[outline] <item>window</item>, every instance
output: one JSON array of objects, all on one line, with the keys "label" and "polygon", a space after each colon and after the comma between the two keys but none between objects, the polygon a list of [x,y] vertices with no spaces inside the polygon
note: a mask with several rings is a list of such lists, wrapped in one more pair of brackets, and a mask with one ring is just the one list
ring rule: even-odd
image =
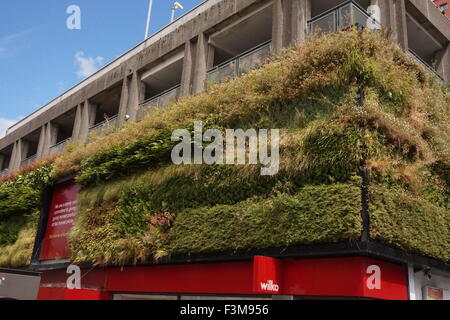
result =
[{"label": "window", "polygon": [[440,5],[440,6],[439,8],[441,12],[444,12],[448,10],[448,5],[447,3],[445,4]]}]

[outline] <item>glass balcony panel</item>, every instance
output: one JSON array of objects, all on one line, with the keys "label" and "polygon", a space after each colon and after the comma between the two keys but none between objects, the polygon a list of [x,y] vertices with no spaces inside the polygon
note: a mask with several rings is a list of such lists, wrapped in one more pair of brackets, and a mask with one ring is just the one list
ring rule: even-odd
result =
[{"label": "glass balcony panel", "polygon": [[31,164],[37,160],[37,156],[35,155],[33,156],[32,156],[26,159],[21,162],[21,167],[25,167]]},{"label": "glass balcony panel", "polygon": [[345,30],[349,28],[355,24],[355,19],[353,7],[351,3],[350,3],[338,9],[339,17],[339,30]]},{"label": "glass balcony panel", "polygon": [[214,69],[207,74],[207,85],[209,85],[222,82],[226,80],[227,79],[232,78],[237,76],[236,68],[237,66],[237,60],[233,60],[233,61],[221,66],[216,69]]},{"label": "glass balcony panel", "polygon": [[111,132],[117,127],[118,123],[118,117],[117,115],[115,116],[110,118],[90,128],[90,133],[103,134],[101,135],[107,134]]},{"label": "glass balcony panel", "polygon": [[270,55],[270,44],[267,44],[255,50],[239,58],[239,74],[241,75],[259,67],[263,65]]},{"label": "glass balcony panel", "polygon": [[67,144],[71,139],[67,139],[63,141],[62,141],[55,145],[50,148],[50,155],[57,153],[59,153],[63,152],[64,149]]},{"label": "glass balcony panel", "polygon": [[174,103],[178,100],[180,93],[180,87],[178,87],[160,96],[158,105],[156,106],[161,107],[163,107],[168,105],[172,103]]},{"label": "glass balcony panel", "polygon": [[310,23],[310,33],[313,34],[320,34],[333,33],[337,31],[336,28],[337,23],[336,12],[330,12],[322,17],[318,18]]}]

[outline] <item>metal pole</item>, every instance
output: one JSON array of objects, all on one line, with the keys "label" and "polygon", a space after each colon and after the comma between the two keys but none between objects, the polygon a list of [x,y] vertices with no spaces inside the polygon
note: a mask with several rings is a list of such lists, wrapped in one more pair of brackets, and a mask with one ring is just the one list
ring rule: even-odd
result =
[{"label": "metal pole", "polygon": [[174,20],[175,16],[175,7],[172,7],[171,22],[170,20],[171,24]]},{"label": "metal pole", "polygon": [[147,39],[149,35],[150,21],[151,17],[152,9],[153,0],[149,0],[148,10],[147,21],[145,35],[144,41],[145,40]]}]

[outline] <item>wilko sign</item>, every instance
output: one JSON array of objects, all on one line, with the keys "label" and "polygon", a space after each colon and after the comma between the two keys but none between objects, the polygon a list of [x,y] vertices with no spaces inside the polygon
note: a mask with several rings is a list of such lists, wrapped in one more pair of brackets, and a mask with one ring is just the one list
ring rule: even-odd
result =
[{"label": "wilko sign", "polygon": [[423,299],[426,300],[440,300],[438,301],[444,300],[443,289],[439,288],[435,288],[427,286],[423,288]]},{"label": "wilko sign", "polygon": [[253,272],[253,289],[255,293],[270,294],[275,295],[281,293],[280,289],[281,273],[281,260],[265,257],[259,256],[254,257]]},{"label": "wilko sign", "polygon": [[77,197],[81,187],[73,182],[67,182],[58,185],[54,188],[52,200],[47,222],[47,225],[40,258],[42,260],[54,260],[68,257],[67,242],[67,237],[73,226],[77,211]]}]

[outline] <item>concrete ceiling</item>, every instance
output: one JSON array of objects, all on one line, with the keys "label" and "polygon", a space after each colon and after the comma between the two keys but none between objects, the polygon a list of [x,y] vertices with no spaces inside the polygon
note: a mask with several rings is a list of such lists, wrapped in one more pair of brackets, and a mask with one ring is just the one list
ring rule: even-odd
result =
[{"label": "concrete ceiling", "polygon": [[222,51],[227,53],[229,56],[233,57],[266,41],[271,40],[272,36],[272,6],[268,6],[255,14],[231,26],[225,27],[223,31],[217,33],[210,36],[210,44]]}]

